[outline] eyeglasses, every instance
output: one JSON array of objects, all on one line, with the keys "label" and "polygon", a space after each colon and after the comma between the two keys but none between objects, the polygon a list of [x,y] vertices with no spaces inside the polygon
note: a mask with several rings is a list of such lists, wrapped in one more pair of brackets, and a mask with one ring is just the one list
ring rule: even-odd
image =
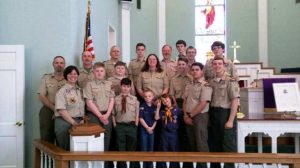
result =
[{"label": "eyeglasses", "polygon": [[212,49],[212,50],[221,49],[223,47],[219,46],[214,46]]}]

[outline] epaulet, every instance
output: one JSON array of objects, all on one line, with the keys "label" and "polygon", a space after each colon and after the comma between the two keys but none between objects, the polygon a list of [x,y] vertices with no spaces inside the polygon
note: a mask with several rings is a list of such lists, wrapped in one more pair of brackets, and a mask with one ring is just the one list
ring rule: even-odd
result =
[{"label": "epaulet", "polygon": [[85,71],[83,70],[85,69],[81,67],[80,69],[79,67],[79,72]]},{"label": "epaulet", "polygon": [[107,84],[112,85],[112,82],[107,79],[107,80],[104,81],[106,85]]},{"label": "epaulet", "polygon": [[226,77],[225,78],[230,81],[235,81],[236,82],[237,81],[235,77],[231,76],[228,72],[225,72]]},{"label": "epaulet", "polygon": [[133,59],[130,60],[132,61],[136,61],[138,59],[135,58]]},{"label": "epaulet", "polygon": [[177,60],[171,60],[172,63],[177,63]]},{"label": "epaulet", "polygon": [[225,60],[224,58],[224,62],[226,65],[233,64],[232,60],[228,59],[227,57]]},{"label": "epaulet", "polygon": [[208,81],[204,80],[202,84],[207,87],[211,86],[210,85],[210,83]]},{"label": "epaulet", "polygon": [[137,98],[133,95],[130,94],[128,97],[133,100],[137,100]]},{"label": "epaulet", "polygon": [[52,73],[45,73],[44,75],[43,73],[43,78],[47,76],[52,76],[54,74]]},{"label": "epaulet", "polygon": [[190,82],[191,81],[193,80],[192,74],[191,76],[188,72],[187,76]]}]

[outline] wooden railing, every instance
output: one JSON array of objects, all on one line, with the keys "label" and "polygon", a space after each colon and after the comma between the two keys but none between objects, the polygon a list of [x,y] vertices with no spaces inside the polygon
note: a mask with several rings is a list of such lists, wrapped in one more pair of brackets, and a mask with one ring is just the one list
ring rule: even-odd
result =
[{"label": "wooden railing", "polygon": [[280,165],[285,164],[292,168],[300,168],[300,154],[282,154],[260,153],[222,153],[200,152],[74,152],[66,151],[54,145],[41,140],[35,140],[33,144],[35,149],[34,163],[34,167],[37,168],[43,167],[41,165],[41,160],[43,153],[50,157],[49,158],[53,159],[55,168],[69,168],[69,161],[133,161],[137,161],[142,162],[146,161],[157,162],[163,161],[164,162],[193,162],[194,164],[197,162],[205,162],[236,163],[264,164],[262,165],[270,164],[278,164]]}]

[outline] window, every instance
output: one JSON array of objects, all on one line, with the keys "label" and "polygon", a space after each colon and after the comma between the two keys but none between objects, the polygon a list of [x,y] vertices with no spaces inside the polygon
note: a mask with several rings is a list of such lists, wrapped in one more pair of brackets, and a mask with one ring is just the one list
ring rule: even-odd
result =
[{"label": "window", "polygon": [[226,33],[225,26],[226,23],[225,18],[225,0],[195,0],[195,47],[197,50],[197,55],[196,60],[199,62],[205,63],[208,57],[212,56],[212,53],[210,48],[211,44],[215,41],[222,41],[224,44],[226,39],[225,34]]}]

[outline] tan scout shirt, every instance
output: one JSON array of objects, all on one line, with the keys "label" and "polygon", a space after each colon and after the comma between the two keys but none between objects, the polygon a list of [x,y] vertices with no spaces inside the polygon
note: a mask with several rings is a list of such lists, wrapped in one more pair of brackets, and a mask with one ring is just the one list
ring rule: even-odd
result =
[{"label": "tan scout shirt", "polygon": [[108,60],[103,62],[105,66],[106,76],[107,80],[108,78],[113,76],[115,72],[115,67],[114,67],[116,63],[117,62],[115,62],[111,60]]},{"label": "tan scout shirt", "polygon": [[126,100],[126,113],[122,113],[122,96],[123,96],[122,94],[115,97],[115,101],[114,110],[112,114],[115,116],[115,119],[117,123],[128,123],[136,120],[136,118],[139,112],[139,102],[135,96],[131,95],[127,95]]},{"label": "tan scout shirt", "polygon": [[[205,65],[203,69],[204,73],[204,76],[206,80],[209,80],[214,78],[215,77],[215,73],[214,72],[212,62],[213,64],[213,58],[209,60],[208,60]],[[232,61],[226,58],[225,59],[225,68],[227,73],[230,74],[230,78],[231,77],[238,81],[238,77],[237,70],[234,65]]]},{"label": "tan scout shirt", "polygon": [[[116,76],[114,76],[107,79],[107,80],[111,82],[112,82],[112,89],[114,92],[116,96],[121,94],[121,84],[120,84],[122,79],[124,78],[120,78]],[[135,95],[136,94],[134,85],[133,84],[132,82],[130,94],[133,95]]]},{"label": "tan scout shirt", "polygon": [[172,60],[170,60],[172,61],[167,63],[163,60],[162,59],[161,64],[162,70],[163,68],[166,73],[166,75],[169,79],[169,80],[173,77],[174,77],[177,71],[177,62]]},{"label": "tan scout shirt", "polygon": [[162,72],[153,72],[150,71],[146,72],[142,72],[139,76],[137,84],[137,89],[142,90],[151,90],[154,92],[155,96],[160,96],[165,88],[169,88],[169,80],[164,71]]},{"label": "tan scout shirt", "polygon": [[215,78],[210,81],[210,86],[212,87],[213,91],[212,99],[211,104],[212,107],[221,107],[227,109],[229,109],[231,106],[231,101],[233,98],[237,98],[240,97],[239,90],[239,86],[237,81],[236,80],[232,80],[230,76],[225,73],[222,78]]},{"label": "tan scout shirt", "polygon": [[54,75],[54,73],[50,73],[52,74],[45,74],[42,78],[40,86],[37,93],[39,94],[47,97],[49,101],[51,101],[54,105],[55,101],[55,96],[57,92],[66,82],[66,80],[65,79],[59,80],[56,79]]},{"label": "tan scout shirt", "polygon": [[187,86],[187,84],[191,82],[192,77],[188,74],[183,74],[185,75],[179,74],[178,74],[173,78],[171,79],[170,86],[169,94],[172,96],[174,96],[176,98],[184,98],[182,97],[186,86]]},{"label": "tan scout shirt", "polygon": [[89,73],[86,69],[82,68],[80,68],[79,71],[80,75],[79,73],[78,79],[78,83],[80,87],[80,88],[84,88],[85,86],[88,82],[93,80],[94,79],[93,70],[91,69]]},{"label": "tan scout shirt", "polygon": [[138,60],[138,59],[135,59],[131,60],[128,67],[128,71],[129,77],[133,82],[136,87],[138,76],[139,78],[139,74],[141,73],[141,70],[145,63],[145,60],[141,61]]},{"label": "tan scout shirt", "polygon": [[57,92],[55,100],[55,110],[56,108],[55,116],[60,116],[58,110],[67,110],[71,117],[80,117],[84,116],[84,108],[85,104],[83,98],[81,90],[79,87],[75,87],[67,83]]},{"label": "tan scout shirt", "polygon": [[112,87],[112,83],[110,81],[104,80],[99,80],[95,79],[92,81],[87,83],[86,87],[83,90],[83,96],[84,98],[89,100],[93,100],[93,102],[96,106],[99,111],[107,111],[109,104],[110,99],[115,97],[115,95],[111,88]]},{"label": "tan scout shirt", "polygon": [[[183,97],[186,99],[186,110],[187,112],[191,112],[199,103],[201,101],[211,101],[212,93],[212,88],[203,80],[205,79],[201,79],[198,81],[191,82],[186,86]],[[208,103],[201,113],[208,112],[209,108],[209,103]]]}]

